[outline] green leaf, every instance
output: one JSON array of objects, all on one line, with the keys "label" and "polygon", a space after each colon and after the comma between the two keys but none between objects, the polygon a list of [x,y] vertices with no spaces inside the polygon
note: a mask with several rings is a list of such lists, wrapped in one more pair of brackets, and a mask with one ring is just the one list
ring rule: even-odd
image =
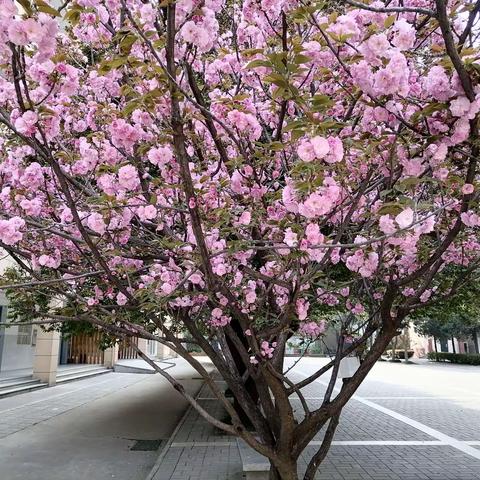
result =
[{"label": "green leaf", "polygon": [[246,49],[241,52],[244,57],[252,56],[264,52],[264,50],[260,48],[257,48],[253,49]]},{"label": "green leaf", "polygon": [[281,151],[285,148],[284,147],[283,143],[279,142],[273,142],[267,145],[268,149],[272,151]]},{"label": "green leaf", "polygon": [[59,12],[54,8],[52,7],[43,0],[34,0],[36,6],[38,11],[41,12],[54,16],[60,17],[61,16]]},{"label": "green leaf", "polygon": [[404,206],[397,202],[388,202],[390,203],[386,203],[376,212],[380,215],[385,215],[389,214],[396,215],[400,213],[404,210]]},{"label": "green leaf", "polygon": [[448,106],[444,103],[436,102],[432,102],[422,109],[414,113],[411,117],[411,121],[414,123],[418,122],[421,119],[429,116],[435,112],[445,110]]},{"label": "green leaf", "polygon": [[70,22],[74,26],[78,24],[83,7],[82,7],[77,4],[73,4],[68,10],[64,17],[64,19]]},{"label": "green leaf", "polygon": [[251,69],[261,67],[272,67],[272,65],[269,61],[265,60],[257,59],[248,63],[245,67],[247,69]]},{"label": "green leaf", "polygon": [[120,52],[125,55],[129,54],[132,48],[132,47],[137,40],[137,36],[134,33],[130,32],[128,34],[123,37],[119,45]]},{"label": "green leaf", "polygon": [[388,17],[387,18],[384,22],[384,26],[386,30],[387,29],[393,25],[395,23],[396,17],[395,15],[392,15]]},{"label": "green leaf", "polygon": [[301,64],[308,63],[312,61],[312,58],[308,56],[303,54],[299,54],[294,57],[294,63],[297,64]]},{"label": "green leaf", "polygon": [[33,12],[32,7],[29,0],[18,0],[18,2],[23,8],[27,14],[31,15]]},{"label": "green leaf", "polygon": [[291,131],[295,129],[297,129],[301,127],[305,127],[306,126],[305,121],[301,120],[295,120],[293,121],[288,123],[283,130],[285,132]]},{"label": "green leaf", "polygon": [[282,75],[275,73],[271,73],[263,78],[264,82],[272,83],[276,85],[285,89],[289,89],[289,84],[287,80]]},{"label": "green leaf", "polygon": [[104,75],[109,72],[126,64],[127,62],[127,58],[125,57],[119,57],[106,61],[102,61],[99,67],[98,72],[102,75]]},{"label": "green leaf", "polygon": [[334,103],[330,97],[326,95],[316,95],[312,98],[311,102],[313,111],[317,112],[320,111],[327,109],[334,105]]}]

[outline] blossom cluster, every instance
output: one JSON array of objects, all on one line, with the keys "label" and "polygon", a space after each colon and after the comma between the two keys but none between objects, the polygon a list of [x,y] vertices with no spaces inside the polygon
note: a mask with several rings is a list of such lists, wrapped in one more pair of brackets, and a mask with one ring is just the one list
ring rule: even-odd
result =
[{"label": "blossom cluster", "polygon": [[[129,1],[126,16],[119,1],[82,0],[67,6],[59,18],[43,7],[22,14],[12,0],[0,0],[0,59],[7,67],[0,79],[0,241],[3,247],[14,247],[34,270],[62,275],[101,270],[97,283],[82,282],[86,311],[114,302],[119,311],[133,303],[180,318],[186,312],[214,332],[240,319],[257,363],[274,357],[274,336],[261,334],[287,322],[292,333],[314,338],[324,334],[327,324],[312,314],[313,306],[346,310],[360,316],[378,309],[386,291],[399,281],[398,297],[389,308],[393,316],[403,306],[424,303],[443,292],[423,280],[450,265],[466,267],[475,263],[480,248],[479,175],[473,160],[478,156],[476,123],[480,110],[480,87],[472,75],[470,90],[454,67],[441,59],[448,53],[440,29],[434,18],[423,27],[415,8],[430,8],[433,1],[411,0],[385,2],[369,2],[369,9],[344,6],[332,15],[319,6],[308,15],[298,0],[175,1],[175,39],[168,38],[168,22],[158,2]],[[453,8],[447,12],[457,32],[465,27],[465,20]],[[464,52],[472,64],[476,52]]]}]

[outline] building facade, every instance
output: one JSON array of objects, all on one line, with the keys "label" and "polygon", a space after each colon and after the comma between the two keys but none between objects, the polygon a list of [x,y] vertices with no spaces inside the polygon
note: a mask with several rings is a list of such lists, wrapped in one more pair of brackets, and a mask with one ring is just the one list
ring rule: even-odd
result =
[{"label": "building facade", "polygon": [[[75,335],[65,338],[57,331],[48,332],[38,326],[26,325],[15,325],[7,326],[8,320],[8,297],[0,290],[0,378],[27,376],[31,375],[36,378],[51,385],[55,383],[59,365],[68,364],[79,364],[102,365],[112,368],[118,360],[133,359],[137,357],[136,351],[129,345],[121,343],[105,350],[99,348],[100,334],[86,335],[87,334]],[[139,348],[153,359],[162,359],[172,356],[172,352],[166,347],[157,342],[144,339],[133,339]],[[14,260],[4,254],[0,259],[0,274],[4,272],[6,268],[15,266]]]}]

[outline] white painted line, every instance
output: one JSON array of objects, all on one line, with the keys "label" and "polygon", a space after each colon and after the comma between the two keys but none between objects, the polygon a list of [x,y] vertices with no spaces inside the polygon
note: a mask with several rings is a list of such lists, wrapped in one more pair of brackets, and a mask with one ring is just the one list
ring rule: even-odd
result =
[{"label": "white painted line", "polygon": [[[332,445],[364,446],[430,446],[447,445],[447,443],[439,440],[433,441],[384,441],[386,440],[378,441],[371,441],[333,441]],[[323,443],[320,441],[314,441],[309,444],[318,446]]]},{"label": "white painted line", "polygon": [[[331,445],[344,446],[450,446],[450,443],[441,440],[425,441],[406,441],[386,440],[376,441],[372,440],[358,441],[353,441],[350,440],[346,441],[333,441]],[[169,448],[209,447],[228,447],[235,446],[237,442],[219,441],[195,441],[191,442],[172,442]],[[467,441],[465,442],[459,442],[467,445],[480,445],[480,441]],[[311,441],[308,446],[320,446],[323,441]]]},{"label": "white painted line", "polygon": [[[476,449],[469,445],[439,431],[399,413],[375,403],[357,395],[353,395],[352,398],[359,402],[385,414],[431,436],[460,451],[470,456],[480,460],[480,450]],[[310,375],[296,369],[296,373],[307,377]],[[316,379],[315,382],[325,385],[329,383]],[[340,390],[337,386],[335,390]]]},{"label": "white painted line", "polygon": [[388,400],[392,399],[397,400],[452,400],[479,400],[480,396],[474,396],[468,397],[460,396],[440,397],[430,396],[432,397],[426,396],[364,396],[361,398],[372,400]]},{"label": "white painted line", "polygon": [[170,444],[170,448],[174,448],[197,447],[228,447],[235,446],[238,444],[235,442],[217,441],[207,442],[197,441],[192,442],[173,442]]}]

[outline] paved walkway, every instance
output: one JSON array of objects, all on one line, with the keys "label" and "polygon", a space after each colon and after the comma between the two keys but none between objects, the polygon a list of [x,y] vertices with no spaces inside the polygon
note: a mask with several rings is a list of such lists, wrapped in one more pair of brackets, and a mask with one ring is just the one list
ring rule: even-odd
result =
[{"label": "paved walkway", "polygon": [[[0,399],[0,480],[144,480],[158,457],[158,447],[168,439],[187,407],[186,401],[159,375],[112,373],[12,397]],[[197,375],[183,360],[177,360],[177,365],[168,371],[181,381],[190,393],[196,393],[202,384]]]},{"label": "paved walkway", "polygon": [[[371,374],[345,409],[332,448],[315,479],[324,480],[480,480],[480,368],[476,367],[423,363],[416,365],[378,363]],[[242,480],[242,467],[235,439],[218,431],[190,410],[182,422],[151,473],[149,480]],[[323,364],[326,360],[309,358],[303,360],[292,372],[292,379],[300,380]],[[325,389],[325,380],[320,379],[303,390],[311,406],[320,405]],[[204,386],[199,397],[202,406],[221,419],[225,414]],[[300,469],[304,470],[307,458],[313,454],[324,435],[320,432],[305,452]],[[302,409],[298,401],[298,413]]]}]

